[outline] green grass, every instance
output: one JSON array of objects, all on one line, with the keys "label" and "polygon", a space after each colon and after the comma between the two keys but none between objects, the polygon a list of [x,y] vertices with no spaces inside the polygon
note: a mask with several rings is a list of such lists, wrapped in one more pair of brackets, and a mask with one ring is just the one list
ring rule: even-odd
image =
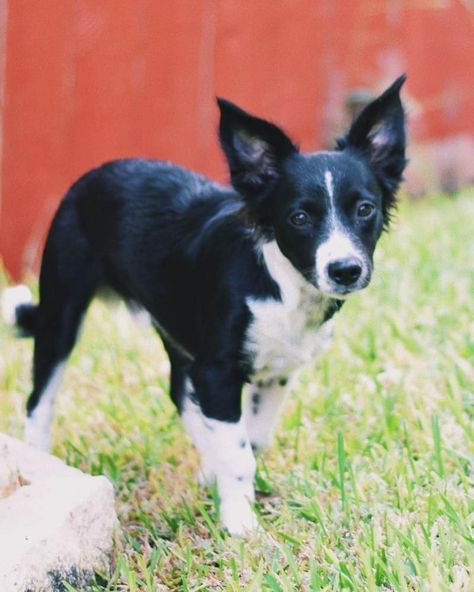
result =
[{"label": "green grass", "polygon": [[[337,331],[331,350],[306,371],[287,405],[272,449],[258,460],[258,513],[265,532],[247,541],[229,538],[216,523],[216,494],[200,490],[193,479],[198,463],[168,398],[167,362],[156,336],[133,325],[123,307],[110,310],[99,302],[90,309],[82,340],[73,354],[59,402],[54,432],[54,452],[76,467],[95,474],[106,473],[115,485],[123,539],[112,580],[96,590],[133,590],[313,591],[321,590],[474,591],[474,300],[474,196],[471,192],[457,199],[437,198],[402,206],[391,233],[384,236],[376,258],[376,272],[371,288],[346,304],[337,319]],[[15,436],[21,435],[24,405],[30,385],[31,342],[15,340],[0,326],[0,429]]]}]

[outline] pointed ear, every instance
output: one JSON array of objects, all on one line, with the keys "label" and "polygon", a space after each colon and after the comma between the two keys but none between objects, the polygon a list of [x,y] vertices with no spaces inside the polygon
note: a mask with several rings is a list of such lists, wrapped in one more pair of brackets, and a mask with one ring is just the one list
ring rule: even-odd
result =
[{"label": "pointed ear", "polygon": [[377,98],[365,107],[353,123],[346,136],[340,139],[337,144],[338,150],[355,149],[363,153],[378,180],[382,190],[384,201],[383,205],[386,223],[388,220],[389,210],[395,201],[395,194],[402,179],[403,171],[407,163],[405,156],[406,139],[405,134],[405,114],[400,98],[400,90],[406,79],[406,75],[402,75],[386,90]]},{"label": "pointed ear", "polygon": [[225,99],[217,98],[221,116],[219,130],[220,142],[230,169],[232,186],[244,197],[250,210],[257,210],[261,203],[274,187],[281,173],[283,161],[299,150],[280,128],[269,122],[251,115]]}]

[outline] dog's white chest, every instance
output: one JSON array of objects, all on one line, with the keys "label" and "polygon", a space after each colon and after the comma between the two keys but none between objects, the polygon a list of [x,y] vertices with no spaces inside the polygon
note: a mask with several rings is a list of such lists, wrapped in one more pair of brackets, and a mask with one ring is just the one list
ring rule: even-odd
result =
[{"label": "dog's white chest", "polygon": [[281,253],[276,243],[272,242],[263,246],[263,255],[269,271],[280,288],[282,300],[266,299],[267,300],[250,299],[246,301],[253,318],[248,328],[246,349],[251,353],[255,375],[261,378],[287,375],[298,367],[312,361],[316,356],[327,348],[332,332],[332,322],[322,324],[329,300],[307,282]]}]

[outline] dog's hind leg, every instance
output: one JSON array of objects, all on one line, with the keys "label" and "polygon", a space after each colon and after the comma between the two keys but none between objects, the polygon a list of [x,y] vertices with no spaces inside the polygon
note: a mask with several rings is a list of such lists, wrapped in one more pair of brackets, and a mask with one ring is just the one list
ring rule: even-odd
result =
[{"label": "dog's hind leg", "polygon": [[50,429],[54,413],[54,404],[56,392],[60,385],[65,363],[74,346],[82,319],[98,285],[98,265],[79,241],[74,244],[78,251],[69,250],[67,245],[61,245],[68,253],[67,259],[53,246],[47,245],[42,265],[40,280],[40,302],[38,306],[34,338],[33,377],[33,389],[27,403],[27,415],[25,427],[25,442],[33,446],[46,451],[50,449]]},{"label": "dog's hind leg", "polygon": [[[195,401],[191,400],[194,395],[194,390],[190,374],[192,362],[174,347],[161,335],[164,345],[169,357],[170,363],[170,396],[182,418],[186,428],[193,442],[198,448],[198,440],[200,440],[199,425],[203,425],[203,417],[200,411],[199,406]],[[207,462],[207,458],[201,457],[202,462],[197,474],[197,479],[200,485],[205,486],[211,485],[216,480],[216,475],[213,466]]]},{"label": "dog's hind leg", "polygon": [[27,415],[25,427],[25,442],[33,446],[46,451],[50,449],[50,429],[54,414],[55,395],[60,385],[66,361],[74,346],[81,321],[91,298],[91,294],[82,294],[71,301],[56,297],[52,300],[42,301],[40,306],[37,330],[35,336],[33,368],[33,390],[27,402]]},{"label": "dog's hind leg", "polygon": [[25,442],[33,446],[46,451],[50,449],[50,429],[54,414],[55,395],[60,385],[66,361],[75,344],[80,324],[93,294],[82,289],[80,293],[75,295],[73,299],[67,300],[63,294],[41,301],[37,328],[35,335],[33,370],[33,390],[27,402],[27,415],[25,427]]}]

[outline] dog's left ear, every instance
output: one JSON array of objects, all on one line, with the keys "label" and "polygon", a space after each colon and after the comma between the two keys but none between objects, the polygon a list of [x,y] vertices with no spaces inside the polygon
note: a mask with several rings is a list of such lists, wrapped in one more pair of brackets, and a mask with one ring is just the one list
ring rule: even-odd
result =
[{"label": "dog's left ear", "polygon": [[284,161],[299,151],[286,134],[277,126],[267,121],[251,115],[225,99],[217,98],[221,116],[219,130],[220,141],[230,169],[232,186],[242,195],[246,202],[247,209],[257,223],[265,216],[264,212],[266,199],[275,186],[281,173]]},{"label": "dog's left ear", "polygon": [[407,162],[405,155],[406,140],[405,133],[405,114],[400,98],[400,90],[406,79],[406,75],[402,75],[386,90],[377,98],[366,106],[353,123],[347,134],[337,142],[337,146],[339,150],[354,148],[363,154],[374,172],[382,190],[383,198],[383,207],[385,222],[388,222],[390,207],[395,203],[395,194],[402,179],[402,175]]}]

